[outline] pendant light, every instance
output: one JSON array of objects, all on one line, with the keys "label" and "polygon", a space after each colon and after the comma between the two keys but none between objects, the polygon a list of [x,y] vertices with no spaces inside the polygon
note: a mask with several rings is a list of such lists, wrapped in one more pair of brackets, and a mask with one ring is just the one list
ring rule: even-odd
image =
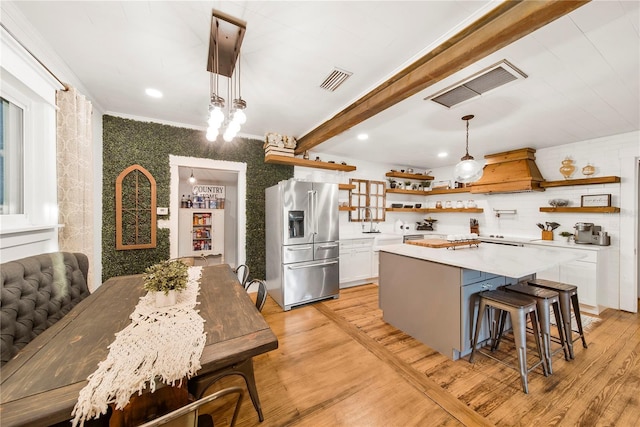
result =
[{"label": "pendant light", "polygon": [[[241,95],[241,60],[240,49],[247,23],[214,11],[212,15],[209,54],[207,68],[210,73],[210,92],[209,115],[207,122],[206,140],[214,142],[221,133],[225,142],[229,142],[234,139],[247,119],[245,112],[247,104]],[[219,76],[222,75],[228,78],[227,97],[230,101],[225,111],[225,100],[220,93]]]},{"label": "pendant light", "polygon": [[466,154],[462,157],[460,162],[455,166],[454,173],[455,180],[462,183],[471,183],[476,181],[482,177],[483,171],[483,167],[479,162],[475,161],[473,157],[469,155],[468,145],[469,147],[469,120],[473,119],[475,115],[464,115],[461,120],[466,121]]},{"label": "pendant light", "polygon": [[195,184],[196,182],[196,177],[195,179],[193,172],[193,168],[191,171],[191,175],[188,180],[190,184]]}]

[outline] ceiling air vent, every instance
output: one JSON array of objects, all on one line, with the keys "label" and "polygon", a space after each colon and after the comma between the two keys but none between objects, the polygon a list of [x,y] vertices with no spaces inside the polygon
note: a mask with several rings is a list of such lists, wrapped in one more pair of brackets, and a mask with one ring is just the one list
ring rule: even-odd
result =
[{"label": "ceiling air vent", "polygon": [[504,60],[482,71],[435,94],[424,99],[430,100],[448,108],[486,93],[496,88],[516,80],[527,78],[527,75],[505,60]]},{"label": "ceiling air vent", "polygon": [[336,90],[344,81],[350,77],[353,73],[338,68],[334,68],[329,75],[328,75],[320,86],[322,88],[332,92]]}]

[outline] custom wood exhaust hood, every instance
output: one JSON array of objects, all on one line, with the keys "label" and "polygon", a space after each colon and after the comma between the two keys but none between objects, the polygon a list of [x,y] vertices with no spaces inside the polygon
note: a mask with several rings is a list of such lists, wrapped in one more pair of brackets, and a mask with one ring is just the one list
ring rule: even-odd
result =
[{"label": "custom wood exhaust hood", "polygon": [[506,193],[517,192],[546,191],[540,184],[544,180],[535,162],[535,154],[536,150],[531,148],[521,149],[486,155],[487,162],[483,170],[483,175],[478,181],[474,182],[470,189],[470,193]]}]

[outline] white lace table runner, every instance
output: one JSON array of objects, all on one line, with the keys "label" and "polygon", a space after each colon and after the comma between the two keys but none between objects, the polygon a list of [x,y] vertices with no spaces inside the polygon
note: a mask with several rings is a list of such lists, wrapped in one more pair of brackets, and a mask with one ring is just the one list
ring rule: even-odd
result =
[{"label": "white lace table runner", "polygon": [[178,293],[176,305],[160,308],[155,308],[155,296],[152,292],[142,297],[131,315],[131,324],[116,334],[115,340],[109,347],[109,353],[106,359],[99,363],[97,370],[88,377],[88,384],[80,391],[78,401],[74,407],[72,425],[84,425],[84,421],[106,413],[109,404],[114,403],[117,409],[124,408],[134,393],[141,393],[148,386],[151,391],[155,391],[157,378],[167,384],[172,385],[184,378],[193,376],[200,368],[200,359],[205,343],[204,321],[195,309],[202,271],[202,267],[189,267],[187,289]]}]

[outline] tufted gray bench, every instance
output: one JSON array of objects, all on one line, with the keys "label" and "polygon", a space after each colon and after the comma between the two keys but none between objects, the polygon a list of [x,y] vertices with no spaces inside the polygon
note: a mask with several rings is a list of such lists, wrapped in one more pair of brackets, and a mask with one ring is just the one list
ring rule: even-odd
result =
[{"label": "tufted gray bench", "polygon": [[0,334],[1,366],[7,362],[21,349],[46,329],[58,321],[79,302],[90,294],[87,284],[89,262],[87,256],[81,253],[56,252],[29,257],[0,264]]}]

